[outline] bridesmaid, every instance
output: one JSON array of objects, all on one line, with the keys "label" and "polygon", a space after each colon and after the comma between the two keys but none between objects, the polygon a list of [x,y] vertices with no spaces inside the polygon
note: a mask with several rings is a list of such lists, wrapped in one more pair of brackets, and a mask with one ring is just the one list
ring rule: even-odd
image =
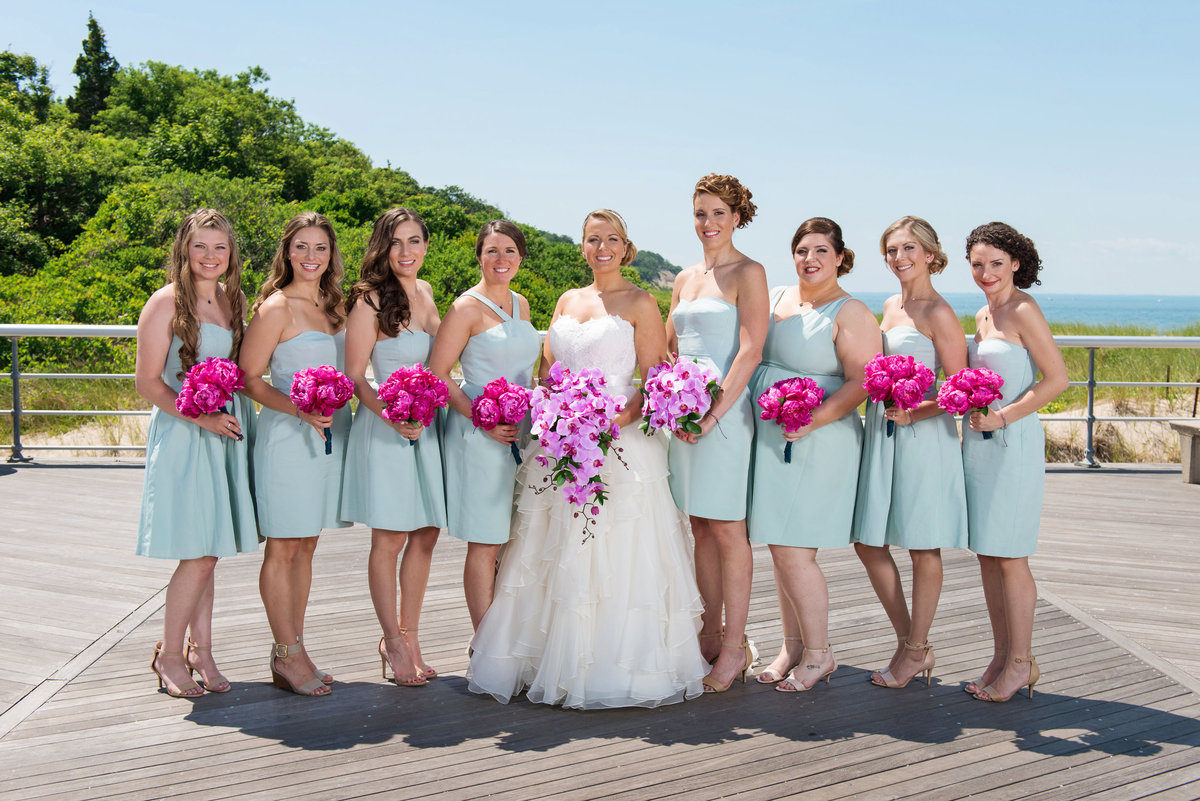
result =
[{"label": "bridesmaid", "polygon": [[[482,226],[474,247],[481,270],[481,280],[452,303],[438,331],[430,357],[430,369],[448,383],[451,409],[446,417],[443,458],[447,492],[448,532],[468,543],[463,577],[466,600],[473,627],[477,628],[493,597],[496,565],[500,545],[508,540],[514,503],[516,464],[509,447],[522,433],[513,425],[499,425],[489,431],[476,429],[471,421],[471,403],[487,383],[499,377],[526,387],[531,386],[533,367],[541,348],[539,335],[531,323],[528,300],[508,287],[528,252],[525,238],[519,227],[507,220],[492,220]],[[450,376],[455,362],[461,362],[463,381],[461,388]]]},{"label": "bridesmaid", "polygon": [[[939,601],[943,575],[940,548],[966,548],[966,506],[958,435],[954,420],[936,405],[936,383],[928,392],[925,400],[911,412],[877,403],[868,404],[863,453],[851,540],[897,635],[897,647],[887,667],[870,675],[873,684],[899,689],[923,672],[928,685],[936,659],[927,639]],[[920,217],[906,216],[889,225],[880,238],[880,248],[887,264],[900,283],[901,292],[885,301],[882,323],[884,353],[911,356],[937,373],[952,374],[966,366],[966,339],[953,308],[934,290],[931,275],[940,273],[948,262],[934,229]],[[907,548],[912,564],[912,610],[910,615],[896,564],[889,550],[891,546]],[[896,425],[890,438],[885,433],[887,419]]]},{"label": "bridesmaid", "polygon": [[[773,288],[764,359],[751,384],[754,399],[784,377],[811,377],[826,393],[810,425],[788,434],[773,421],[756,421],[750,524],[750,541],[769,544],[773,562],[784,640],[780,654],[757,678],[762,683],[778,683],[777,691],[805,692],[838,668],[828,637],[828,594],[825,578],[816,560],[817,548],[846,546],[850,540],[863,431],[857,410],[867,394],[863,386],[865,364],[881,349],[880,329],[870,310],[840,287],[838,278],[850,272],[855,253],[844,246],[840,225],[829,219],[817,216],[802,223],[791,239],[798,285]],[[784,462],[785,440],[795,443],[790,464]]]},{"label": "bridesmaid", "polygon": [[[247,399],[236,395],[229,414],[218,412],[190,419],[176,411],[175,401],[188,369],[208,357],[237,358],[242,339],[246,301],[241,289],[241,262],[231,224],[224,215],[211,209],[199,209],[187,217],[178,229],[169,258],[168,283],[149,298],[138,320],[135,383],[137,393],[154,404],[147,435],[146,464],[137,553],[144,556],[180,560],[167,588],[162,641],[156,645],[151,667],[171,697],[197,697],[206,691],[228,693],[230,685],[217,668],[211,654],[215,566],[219,558],[258,549],[248,450],[254,408]],[[192,673],[200,673],[200,684],[192,680]]]},{"label": "bridesmaid", "polygon": [[[979,700],[1003,702],[1028,685],[1030,697],[1041,673],[1031,652],[1036,590],[1027,557],[1035,552],[1044,487],[1044,432],[1036,413],[1068,387],[1067,370],[1046,321],[1035,300],[1024,290],[1037,283],[1041,261],[1033,242],[1005,223],[993,222],[975,228],[967,237],[966,250],[975,282],[984,292],[988,303],[976,315],[977,332],[969,349],[969,365],[991,369],[1003,376],[1002,399],[990,415],[973,411],[963,432],[962,454],[965,478],[970,547],[978,556],[994,644],[994,656],[980,679],[964,687]],[[982,432],[998,432],[987,440]]]},{"label": "bridesmaid", "polygon": [[676,277],[667,323],[668,349],[717,371],[721,382],[721,393],[701,422],[700,435],[678,434],[669,451],[670,485],[676,505],[690,516],[695,543],[696,576],[705,607],[700,636],[702,656],[714,666],[704,681],[706,692],[724,692],[740,674],[744,678],[755,657],[745,635],[754,564],[746,532],[747,476],[749,471],[754,412],[746,387],[760,359],[767,326],[767,288],[764,267],[735,249],[732,240],[734,230],[747,226],[757,210],[750,191],[731,175],[708,174],[697,182],[693,196],[694,227],[703,247],[703,261],[684,270]]},{"label": "bridesmaid", "polygon": [[[438,673],[423,663],[416,634],[438,531],[447,523],[438,430],[424,431],[420,425],[384,421],[376,389],[365,377],[369,362],[377,385],[402,367],[426,362],[440,321],[430,285],[417,277],[428,248],[429,230],[420,215],[406,207],[388,210],[376,220],[363,262],[360,280],[351,288],[346,336],[346,373],[354,380],[359,406],[350,432],[342,490],[341,518],[364,523],[373,529],[367,575],[373,603],[383,632],[378,648],[385,667],[390,663],[397,685],[419,688]],[[397,564],[402,553],[397,594]]]},{"label": "bridesmaid", "polygon": [[[307,211],[289,219],[254,308],[255,314],[247,328],[240,364],[246,375],[246,393],[262,406],[254,452],[258,479],[256,485],[261,532],[267,539],[260,577],[260,590],[274,642],[269,663],[274,685],[307,696],[328,695],[333,678],[315,667],[302,644],[305,613],[311,584],[313,555],[321,529],[346,527],[339,514],[345,444],[350,424],[350,407],[344,407],[330,417],[301,412],[288,397],[293,375],[303,368],[327,365],[344,369],[344,311],[341,281],[344,271],[332,223],[322,214]],[[326,455],[323,429],[332,427],[333,454]],[[261,376],[270,364],[270,384]]]}]

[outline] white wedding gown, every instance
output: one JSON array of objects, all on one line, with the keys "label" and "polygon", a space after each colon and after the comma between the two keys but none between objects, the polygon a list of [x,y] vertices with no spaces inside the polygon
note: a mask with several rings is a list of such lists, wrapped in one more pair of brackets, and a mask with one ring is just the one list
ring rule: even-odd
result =
[{"label": "white wedding gown", "polygon": [[[615,442],[626,467],[610,452],[600,473],[609,495],[591,528],[595,536],[583,543],[583,519],[555,488],[536,494],[548,472],[532,458],[542,449],[533,441],[516,476],[519,489],[511,539],[502,552],[494,599],[473,640],[469,688],[505,703],[525,690],[530,701],[584,709],[637,706],[649,707],[678,702],[699,695],[708,666],[700,655],[697,636],[703,606],[695,581],[685,517],[675,507],[667,480],[666,446],[661,436],[649,437],[630,424]],[[547,334],[554,354],[568,369],[594,368],[604,371],[609,392],[633,397],[632,375],[636,362],[633,325],[614,315],[581,322],[561,315]]]}]

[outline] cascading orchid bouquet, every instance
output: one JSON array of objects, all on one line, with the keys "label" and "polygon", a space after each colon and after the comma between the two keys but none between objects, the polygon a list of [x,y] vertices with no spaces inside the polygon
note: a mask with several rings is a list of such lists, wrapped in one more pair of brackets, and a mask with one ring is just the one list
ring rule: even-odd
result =
[{"label": "cascading orchid bouquet", "polygon": [[[235,362],[226,358],[210,357],[192,366],[188,372],[175,402],[176,409],[187,418],[196,419],[202,415],[217,412],[227,413],[225,406],[233,397],[234,392],[244,388],[244,373]],[[241,440],[243,435],[238,435],[237,439]]]},{"label": "cascading orchid bouquet", "polygon": [[[785,432],[793,432],[812,423],[812,414],[819,406],[824,397],[824,391],[813,379],[805,377],[793,377],[777,381],[757,398],[758,405],[764,410],[759,414],[761,420],[774,420],[783,427]],[[792,441],[787,441],[784,451],[784,463],[791,463]]]},{"label": "cascading orchid bouquet", "polygon": [[[323,416],[329,416],[346,405],[353,395],[354,386],[352,380],[332,366],[325,365],[301,369],[294,374],[289,396],[292,401],[301,412]],[[323,431],[325,440],[325,452],[327,456],[332,453],[331,427],[325,427]]]},{"label": "cascading orchid bouquet", "polygon": [[[926,392],[935,384],[936,377],[931,369],[911,356],[877,354],[865,367],[864,389],[868,390],[870,400],[883,403],[886,409],[894,405],[910,413],[924,400]],[[888,419],[886,427],[886,436],[892,437],[895,426],[894,421]]]},{"label": "cascading orchid bouquet", "polygon": [[650,368],[642,386],[644,415],[639,427],[646,435],[651,435],[658,428],[673,432],[681,430],[691,434],[701,434],[699,422],[710,409],[721,390],[716,373],[683,356],[673,363],[665,362]]},{"label": "cascading orchid bouquet", "polygon": [[449,401],[449,394],[445,383],[420,362],[410,366],[401,367],[390,375],[378,389],[377,396],[384,404],[381,417],[391,422],[398,423],[411,422],[426,427],[431,425],[438,408],[445,408]]},{"label": "cascading orchid bouquet", "polygon": [[597,370],[585,369],[574,373],[556,362],[551,368],[547,385],[534,389],[531,400],[532,432],[549,456],[539,454],[536,458],[539,464],[552,470],[546,480],[550,485],[534,489],[539,493],[552,487],[560,489],[569,503],[580,508],[573,517],[584,516],[583,543],[593,536],[591,525],[607,497],[606,486],[600,477],[600,470],[610,452],[624,465],[618,450],[611,445],[621,434],[615,419],[626,401],[626,397],[609,394],[603,374]]},{"label": "cascading orchid bouquet", "polygon": [[[509,382],[501,376],[485,385],[483,392],[472,401],[472,422],[478,428],[489,431],[501,424],[517,425],[521,423],[530,409],[531,390]],[[516,442],[511,442],[510,449],[514,460],[519,465],[523,462]]]},{"label": "cascading orchid bouquet", "polygon": [[[1000,374],[985,368],[964,368],[946,379],[939,389],[937,396],[937,404],[946,412],[956,415],[967,415],[973,410],[977,409],[985,415],[989,414],[989,405],[1002,397],[1000,390],[1004,382]],[[984,439],[992,439],[992,431],[986,431],[982,433]]]}]

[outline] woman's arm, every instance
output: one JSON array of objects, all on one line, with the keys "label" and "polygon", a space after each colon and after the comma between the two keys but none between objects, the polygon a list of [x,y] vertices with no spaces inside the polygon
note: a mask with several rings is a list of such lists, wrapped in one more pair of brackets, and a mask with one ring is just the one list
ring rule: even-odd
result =
[{"label": "woman's arm", "polygon": [[863,388],[865,366],[882,348],[882,339],[878,324],[869,309],[859,301],[851,299],[842,306],[835,319],[836,332],[834,338],[837,355],[845,376],[844,384],[832,394],[824,398],[821,404],[813,414],[813,423],[796,431],[782,434],[787,441],[797,441],[817,429],[854,412],[867,396],[867,390]]},{"label": "woman's arm", "polygon": [[673,283],[672,295],[665,325],[666,348],[669,354],[678,354],[678,339],[673,320],[673,313],[680,299],[680,292],[687,269],[678,274]]},{"label": "woman's arm", "polygon": [[239,365],[245,373],[245,394],[263,406],[281,413],[296,416],[322,434],[324,429],[332,425],[332,416],[321,416],[301,412],[284,393],[267,383],[261,376],[268,366],[270,358],[284,331],[291,321],[291,314],[286,304],[288,299],[281,293],[276,293],[265,301],[247,327],[243,340],[239,361]]},{"label": "woman's arm", "polygon": [[1066,366],[1043,314],[1033,298],[1026,298],[1017,304],[1013,312],[1013,320],[1023,345],[1029,352],[1036,366],[1042,374],[1042,378],[1020,397],[999,411],[985,415],[978,411],[972,412],[969,419],[969,427],[976,431],[992,431],[1036,412],[1061,394],[1069,386]]},{"label": "woman's arm", "polygon": [[168,358],[173,336],[171,322],[174,315],[174,296],[172,287],[164,287],[153,294],[144,307],[138,319],[135,364],[135,388],[138,394],[153,404],[163,412],[183,420],[194,423],[205,430],[234,439],[242,435],[241,427],[235,415],[218,412],[201,415],[194,419],[181,414],[175,407],[177,393],[162,380],[162,372]]}]

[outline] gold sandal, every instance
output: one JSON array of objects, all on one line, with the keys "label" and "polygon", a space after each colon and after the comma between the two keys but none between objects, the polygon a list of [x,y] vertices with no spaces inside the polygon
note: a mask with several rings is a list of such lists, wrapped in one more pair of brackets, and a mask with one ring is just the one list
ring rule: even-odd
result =
[{"label": "gold sandal", "polygon": [[[201,671],[201,680],[199,683],[207,692],[222,693],[228,692],[232,689],[228,680],[218,671],[216,675],[220,676],[220,680],[214,683],[207,681]],[[198,651],[207,651],[211,652],[211,646],[201,646],[189,638],[187,641],[187,651],[185,651],[185,664],[191,673],[199,672],[198,668],[194,665],[190,659],[190,652],[192,648]]]},{"label": "gold sandal", "polygon": [[294,653],[303,653],[303,647],[298,639],[296,643],[291,645],[275,642],[272,647],[269,664],[274,686],[294,693],[301,696],[316,697],[331,695],[331,688],[314,674],[312,679],[298,686],[294,684],[285,676],[276,669],[276,659],[285,659]]},{"label": "gold sandal", "polygon": [[[165,677],[157,666],[159,658],[168,655],[163,649],[164,643],[160,641],[156,643],[150,666],[152,671],[158,678],[159,689],[165,689],[169,696],[179,698],[192,698],[201,697],[206,690],[194,681],[189,681],[176,687],[172,691],[172,685]],[[183,658],[186,666],[186,657]]]}]

